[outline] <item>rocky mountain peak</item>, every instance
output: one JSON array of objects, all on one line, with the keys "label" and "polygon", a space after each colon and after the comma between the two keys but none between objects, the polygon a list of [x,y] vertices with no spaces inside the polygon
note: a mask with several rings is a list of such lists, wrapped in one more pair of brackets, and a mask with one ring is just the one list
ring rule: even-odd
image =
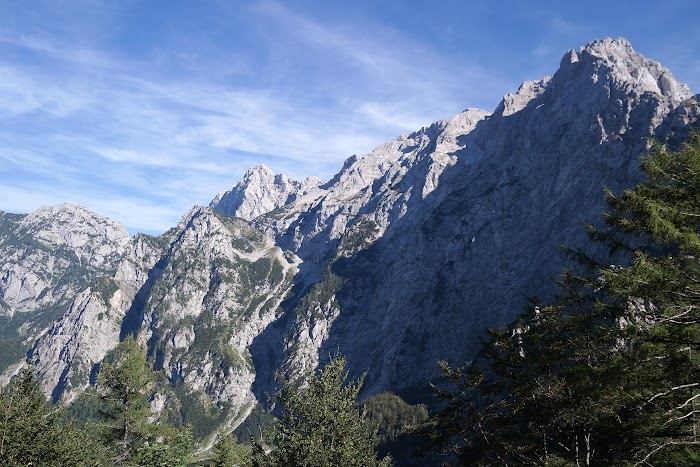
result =
[{"label": "rocky mountain peak", "polygon": [[[635,51],[627,40],[623,38],[612,39],[607,38],[594,41],[580,48],[578,55],[571,51],[564,57],[571,56],[570,63],[582,62],[593,64],[594,73],[589,77],[596,81],[607,75],[607,79],[625,88],[629,91],[641,94],[648,92],[664,96],[674,107],[693,96],[687,85],[677,82],[669,70],[656,61],[647,58]],[[562,69],[566,69],[566,60],[562,60]]]},{"label": "rocky mountain peak", "polygon": [[[29,214],[17,217],[5,216],[0,220],[0,256],[3,260],[0,264],[0,313],[12,316],[17,312],[33,312],[46,309],[57,310],[57,304],[69,302],[93,280],[96,275],[113,271],[130,241],[127,230],[119,223],[96,214],[84,207],[69,203],[51,206],[44,206]],[[51,313],[45,313],[47,320]]]},{"label": "rocky mountain peak", "polygon": [[[217,249],[215,239],[212,244],[212,238],[220,237],[227,229],[223,222],[219,218],[212,207],[194,206],[190,211],[183,216],[176,229],[177,243],[185,245],[189,247],[202,249],[199,254],[204,254],[204,247]],[[237,221],[247,225],[247,222],[238,220]]]},{"label": "rocky mountain peak", "polygon": [[[335,347],[354,357],[357,372],[373,366],[378,359],[387,361],[378,371],[369,370],[366,387],[382,390],[388,386],[404,384],[409,375],[401,369],[422,365],[425,375],[434,370],[435,348],[466,349],[486,325],[507,323],[521,307],[526,290],[548,290],[550,278],[561,270],[562,260],[557,254],[557,245],[578,245],[587,240],[580,226],[597,219],[604,206],[603,185],[617,190],[639,181],[638,157],[645,152],[647,141],[679,104],[690,97],[687,87],[676,82],[668,70],[635,52],[625,39],[604,39],[567,53],[554,76],[523,83],[515,93],[506,95],[493,115],[474,109],[387,142],[365,156],[353,156],[325,187],[325,195],[310,205],[288,206],[277,228],[278,238],[305,261],[305,269],[334,257],[336,244],[344,258],[333,269],[346,280],[336,293],[338,307],[327,309],[328,336],[316,355],[323,355]],[[321,326],[312,320],[297,323],[296,335],[319,335]],[[348,237],[370,245],[369,254],[354,256]],[[450,336],[450,323],[473,321]],[[693,114],[689,111],[677,117],[679,124],[690,122]],[[477,345],[454,359],[472,358]],[[421,345],[421,358],[410,350]],[[581,199],[586,199],[587,209],[581,209]],[[289,357],[300,368],[300,358]],[[362,343],[351,337],[362,335]]]},{"label": "rocky mountain peak", "polygon": [[107,259],[119,254],[129,242],[130,237],[125,227],[120,223],[95,213],[84,207],[70,203],[66,203],[50,206],[42,206],[32,213],[24,217],[18,224],[18,230],[21,236],[28,236],[49,248],[65,248],[72,251],[81,261],[86,261],[94,267],[102,267]]},{"label": "rocky mountain peak", "polygon": [[98,236],[109,242],[121,247],[125,246],[130,238],[125,227],[120,223],[95,213],[84,207],[70,203],[66,203],[50,206],[43,206],[25,217],[20,223],[21,227],[28,230],[35,238],[43,241],[52,246],[64,245],[73,248],[80,248],[86,245],[91,237]]},{"label": "rocky mountain peak", "polygon": [[255,178],[274,178],[275,174],[270,168],[263,164],[259,164],[255,166],[250,168],[246,172],[244,176],[244,180],[249,180]]},{"label": "rocky mountain peak", "polygon": [[[602,106],[609,106],[608,102],[623,102],[629,98],[640,101],[644,95],[658,96],[665,111],[659,111],[658,119],[653,122],[659,124],[661,116],[690,98],[692,94],[688,86],[675,80],[671,72],[656,61],[647,58],[635,51],[625,38],[606,38],[589,43],[581,47],[578,52],[572,49],[563,55],[559,68],[553,77],[548,77],[538,80],[524,82],[514,94],[507,94],[494,113],[506,117],[514,114],[525,108],[530,102],[539,97],[551,102],[557,100],[574,102],[579,108],[598,108]],[[544,96],[546,90],[550,90],[550,96]],[[538,104],[546,103],[540,100]]]},{"label": "rocky mountain peak", "polygon": [[301,182],[290,179],[285,174],[276,174],[265,165],[261,164],[247,170],[242,180],[226,192],[222,192],[210,203],[211,207],[225,214],[250,220],[284,205],[320,185],[322,181],[315,177],[310,177]]}]

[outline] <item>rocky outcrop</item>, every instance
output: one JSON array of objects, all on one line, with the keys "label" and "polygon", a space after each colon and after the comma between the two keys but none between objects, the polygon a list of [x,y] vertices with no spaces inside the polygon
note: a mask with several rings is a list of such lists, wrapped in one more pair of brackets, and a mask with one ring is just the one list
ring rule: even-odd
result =
[{"label": "rocky outcrop", "polygon": [[[550,278],[560,273],[564,264],[558,245],[581,246],[588,242],[581,226],[596,221],[604,209],[602,187],[618,190],[640,181],[638,162],[652,136],[664,137],[663,124],[685,128],[696,111],[688,87],[676,82],[668,70],[636,53],[625,39],[605,39],[567,53],[554,76],[523,84],[515,94],[505,96],[492,115],[473,110],[387,143],[365,157],[349,159],[339,174],[312,197],[302,198],[256,220],[256,224],[276,235],[278,243],[300,255],[307,285],[297,305],[294,322],[282,331],[287,347],[278,364],[291,376],[338,350],[347,356],[354,375],[368,370],[365,394],[416,385],[438,373],[437,360],[461,363],[475,355],[484,327],[502,327],[521,311],[526,296],[551,290]],[[363,247],[346,255],[344,246],[359,237]],[[317,284],[329,284],[320,300],[312,299]]]},{"label": "rocky outcrop", "polygon": [[478,109],[469,109],[449,120],[437,122],[412,134],[404,135],[382,145],[363,157],[354,156],[347,160],[339,173],[328,183],[280,208],[257,218],[254,225],[275,237],[282,248],[292,250],[304,260],[304,273],[307,284],[320,280],[320,271],[335,257],[347,231],[359,222],[370,223],[378,230],[372,235],[381,236],[390,224],[404,216],[414,204],[420,203],[434,190],[443,171],[457,162],[456,148],[460,137],[473,129],[489,113]]},{"label": "rocky outcrop", "polygon": [[160,273],[158,266],[166,244],[163,239],[137,234],[124,249],[121,260],[112,275],[104,275],[79,294],[72,302],[67,312],[36,340],[30,353],[33,364],[45,390],[55,400],[71,401],[93,381],[98,366],[109,352],[114,349],[126,333],[138,328],[141,317],[144,298],[148,295],[150,284]]},{"label": "rocky outcrop", "polygon": [[202,390],[215,400],[228,402],[237,408],[251,398],[250,388],[255,374],[249,352],[250,343],[281,313],[279,307],[291,288],[298,261],[295,255],[283,252],[273,241],[243,221],[220,214],[209,208],[197,207],[188,213],[175,230],[162,270],[152,287],[144,307],[141,337],[154,352],[157,366],[162,367],[172,383],[185,382],[195,391]]},{"label": "rocky outcrop", "polygon": [[18,312],[30,313],[73,297],[80,290],[97,276],[113,269],[130,238],[122,225],[104,217],[99,216],[80,206],[69,204],[53,206],[42,207],[30,215],[3,214],[0,218],[0,256],[2,260],[0,267],[0,313],[11,316]]},{"label": "rocky outcrop", "polygon": [[[129,241],[128,233],[122,225],[79,206],[70,204],[43,207],[28,215],[0,214],[0,315],[1,331],[0,370],[5,372],[0,382],[19,369],[40,336],[44,336],[65,315],[77,313],[79,306],[71,302],[84,302],[86,289],[105,276],[109,277],[115,270]],[[51,345],[51,358],[58,360],[71,351],[63,346],[67,342],[58,340]],[[59,378],[49,378],[44,383],[48,393],[52,392]],[[96,328],[90,331],[99,334],[104,331]],[[83,332],[73,328],[69,333]]]},{"label": "rocky outcrop", "polygon": [[286,254],[269,239],[242,220],[219,214],[210,208],[196,207],[186,214],[178,226],[157,238],[139,235],[132,240],[115,272],[79,294],[68,310],[34,345],[32,358],[47,391],[57,399],[70,400],[89,383],[91,374],[106,355],[128,333],[134,333],[148,347],[158,369],[162,369],[173,384],[186,384],[190,392],[200,392],[215,401],[227,403],[236,410],[255,401],[251,389],[255,373],[248,350],[252,341],[279,313],[278,307],[291,287],[299,258],[290,253]]},{"label": "rocky outcrop", "polygon": [[[554,76],[525,83],[514,93],[506,95],[492,114],[475,108],[385,143],[365,156],[349,158],[336,176],[327,183],[311,178],[299,183],[259,165],[248,171],[242,181],[213,200],[210,207],[194,207],[177,226],[159,237],[139,235],[130,240],[121,227],[74,205],[45,208],[29,215],[0,214],[1,318],[15,326],[1,336],[3,343],[21,342],[29,352],[48,392],[68,400],[88,385],[100,360],[129,332],[146,344],[156,368],[162,369],[174,388],[154,399],[154,407],[166,411],[169,403],[209,403],[212,411],[230,411],[226,424],[242,418],[265,393],[273,393],[281,377],[295,379],[337,352],[346,355],[353,378],[367,371],[364,394],[414,388],[437,375],[437,359],[460,364],[476,355],[484,328],[506,326],[520,311],[526,295],[546,296],[565,263],[558,245],[590,247],[581,225],[595,222],[604,208],[603,187],[619,190],[640,181],[639,156],[647,150],[651,137],[674,144],[699,125],[698,98],[659,64],[636,53],[625,39],[604,39],[565,54]],[[4,350],[5,375],[16,369],[25,356]]]},{"label": "rocky outcrop", "polygon": [[302,196],[320,185],[322,181],[315,177],[310,177],[301,182],[289,179],[285,174],[276,175],[267,167],[261,164],[250,169],[246,172],[243,179],[226,192],[220,192],[209,206],[225,214],[250,220],[295,200],[298,196]]}]

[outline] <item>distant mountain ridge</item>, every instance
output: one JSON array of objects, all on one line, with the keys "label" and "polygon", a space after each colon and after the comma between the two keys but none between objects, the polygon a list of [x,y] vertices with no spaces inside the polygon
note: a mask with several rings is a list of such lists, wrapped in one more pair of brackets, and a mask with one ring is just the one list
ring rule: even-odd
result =
[{"label": "distant mountain ridge", "polygon": [[[700,100],[658,63],[639,55],[625,39],[602,39],[565,54],[554,76],[524,83],[514,94],[507,94],[492,114],[475,108],[387,142],[363,157],[352,156],[329,182],[311,177],[300,183],[261,166],[250,169],[239,183],[216,197],[208,207],[194,207],[177,226],[157,238],[139,234],[130,240],[122,226],[74,205],[43,208],[30,215],[0,214],[0,308],[3,344],[15,343],[20,352],[2,354],[5,379],[21,366],[27,351],[53,399],[71,400],[87,387],[98,364],[126,333],[135,333],[173,384],[183,384],[190,395],[228,411],[227,425],[233,427],[284,378],[295,379],[336,352],[346,355],[352,377],[368,372],[363,395],[416,388],[438,374],[437,359],[460,363],[475,356],[484,327],[502,327],[520,312],[525,296],[552,290],[550,278],[560,273],[564,263],[558,245],[581,246],[587,241],[581,225],[597,221],[604,207],[602,187],[619,190],[640,181],[639,156],[647,150],[650,138],[676,143],[700,126]],[[161,411],[175,395],[167,393],[156,408]],[[34,264],[58,265],[35,270]]]},{"label": "distant mountain ridge", "polygon": [[275,175],[266,165],[260,164],[248,170],[241,181],[229,190],[218,194],[212,201],[209,206],[229,215],[250,220],[285,205],[306,194],[311,190],[319,186],[323,181],[315,177],[309,177],[302,182],[293,181],[283,174]]}]

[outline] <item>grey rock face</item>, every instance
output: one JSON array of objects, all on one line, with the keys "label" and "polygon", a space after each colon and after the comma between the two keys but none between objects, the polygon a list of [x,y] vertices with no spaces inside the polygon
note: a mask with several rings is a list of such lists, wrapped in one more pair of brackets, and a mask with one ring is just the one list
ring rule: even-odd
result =
[{"label": "grey rock face", "polygon": [[[0,383],[19,369],[38,338],[46,334],[62,316],[78,313],[79,305],[71,303],[75,300],[81,303],[85,301],[84,291],[101,277],[113,273],[129,241],[128,233],[122,225],[71,203],[47,207],[43,207],[28,215],[0,214],[0,319],[1,323],[0,371],[5,371]],[[51,351],[51,359],[65,358],[64,341],[55,341]],[[59,378],[53,377],[43,382],[50,394]],[[99,329],[83,331],[101,333]],[[71,328],[70,335],[78,331]]]},{"label": "grey rock face", "polygon": [[2,231],[0,239],[0,255],[3,259],[0,269],[0,313],[11,316],[18,312],[31,312],[66,298],[70,298],[84,285],[99,274],[110,270],[114,267],[129,239],[126,229],[121,225],[104,217],[95,214],[82,207],[70,204],[64,204],[41,208],[29,215],[3,215],[0,221]]},{"label": "grey rock face", "polygon": [[[88,385],[91,372],[126,333],[133,333],[147,346],[157,368],[191,397],[230,407],[229,426],[244,417],[265,392],[273,392],[280,377],[295,379],[339,351],[347,357],[353,378],[368,371],[364,394],[415,387],[436,376],[438,359],[460,364],[476,355],[484,328],[506,326],[521,310],[525,297],[539,293],[544,300],[552,288],[550,278],[559,274],[565,264],[558,245],[589,246],[581,225],[595,222],[604,208],[602,187],[620,190],[640,181],[639,158],[648,148],[648,138],[679,140],[700,125],[699,99],[660,65],[637,54],[624,39],[605,39],[566,53],[554,76],[523,84],[515,93],[506,95],[492,114],[475,108],[388,142],[363,157],[352,156],[332,180],[295,182],[260,165],[248,171],[242,181],[213,200],[210,208],[194,207],[177,226],[159,237],[139,235],[130,240],[121,226],[73,205],[46,208],[29,215],[0,214],[0,317],[7,322],[29,315],[0,336],[4,342],[18,342],[29,350],[48,393],[68,401]],[[18,368],[25,356],[2,353],[6,377]],[[174,394],[160,394],[152,405],[164,411]]]},{"label": "grey rock face", "polygon": [[70,402],[89,385],[91,375],[109,352],[115,348],[133,321],[133,314],[138,314],[150,281],[158,272],[157,264],[163,254],[164,241],[140,233],[129,242],[113,275],[104,275],[79,294],[72,302],[67,312],[37,339],[31,351],[32,360],[46,392],[55,400],[61,399],[65,402]]},{"label": "grey rock face", "polygon": [[[677,83],[668,70],[634,52],[627,41],[606,39],[567,53],[554,77],[523,84],[515,94],[507,95],[491,116],[474,110],[386,144],[363,158],[350,158],[338,175],[319,192],[257,219],[255,223],[277,235],[277,242],[302,257],[307,282],[334,285],[318,300],[300,300],[294,322],[285,332],[287,347],[279,363],[292,376],[337,350],[345,354],[355,375],[369,370],[365,394],[415,385],[435,375],[439,358],[460,364],[475,355],[484,328],[504,326],[520,312],[526,296],[551,290],[550,278],[560,273],[565,263],[558,245],[581,246],[587,242],[581,225],[597,221],[604,208],[602,187],[618,190],[639,182],[638,157],[645,152],[649,136],[664,137],[663,124],[685,128],[698,116],[687,86]],[[351,229],[364,223],[361,251],[344,252],[348,239],[358,237]],[[307,296],[315,296],[310,286]]]},{"label": "grey rock face", "polygon": [[656,134],[657,138],[663,140],[669,138],[676,141],[685,141],[693,130],[696,133],[700,132],[700,93],[684,101],[669,114],[661,125],[656,130]]},{"label": "grey rock face", "polygon": [[286,254],[268,238],[242,220],[219,214],[209,208],[195,208],[186,215],[171,235],[167,254],[162,262],[162,271],[154,282],[144,307],[141,336],[154,351],[157,364],[173,382],[185,382],[193,391],[202,390],[215,400],[228,402],[238,409],[253,398],[250,388],[255,375],[249,352],[251,343],[277,315],[280,304],[291,288],[298,260],[294,255]]},{"label": "grey rock face", "polygon": [[108,301],[101,293],[94,293],[91,289],[87,289],[75,298],[68,311],[44,334],[37,341],[32,351],[32,359],[45,391],[50,394],[55,401],[62,397],[64,401],[70,401],[88,386],[92,370],[119,342],[122,319],[130,303],[119,289]]},{"label": "grey rock face", "polygon": [[210,207],[214,208],[222,213],[241,218],[251,220],[262,214],[269,212],[292,201],[299,196],[303,196],[323,182],[315,177],[310,177],[302,182],[295,181],[282,174],[276,175],[267,167],[262,164],[249,169],[242,180],[228,191],[219,193],[215,199],[210,203]]},{"label": "grey rock face", "polygon": [[80,293],[68,310],[34,345],[32,358],[47,391],[56,399],[70,400],[88,385],[90,373],[126,333],[135,333],[155,357],[155,364],[174,383],[185,383],[191,392],[201,391],[211,400],[230,404],[234,413],[255,401],[251,388],[255,373],[248,350],[253,339],[275,318],[280,304],[291,287],[298,260],[293,254],[286,254],[270,239],[248,225],[246,221],[219,214],[209,208],[196,207],[183,217],[179,225],[160,237],[136,236],[127,247],[115,273]]},{"label": "grey rock face", "polygon": [[354,156],[347,160],[343,168],[330,182],[282,207],[256,219],[255,224],[262,230],[276,236],[277,242],[282,248],[292,250],[305,261],[303,268],[307,283],[319,280],[320,270],[334,258],[345,234],[353,225],[361,221],[373,223],[377,229],[376,236],[381,236],[390,224],[404,216],[414,204],[422,202],[435,188],[444,168],[456,164],[457,158],[454,153],[460,137],[473,129],[489,113],[478,109],[469,109],[448,120],[439,122],[408,135],[403,135],[382,145],[364,157]]}]

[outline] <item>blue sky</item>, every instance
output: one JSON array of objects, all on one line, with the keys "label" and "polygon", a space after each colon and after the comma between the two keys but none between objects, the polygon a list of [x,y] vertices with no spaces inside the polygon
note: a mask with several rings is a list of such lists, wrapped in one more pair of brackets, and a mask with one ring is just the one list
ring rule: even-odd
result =
[{"label": "blue sky", "polygon": [[474,106],[492,111],[505,93],[513,92],[522,81],[554,74],[564,52],[601,37],[626,37],[637,51],[664,64],[696,93],[700,92],[700,28],[695,27],[697,0],[656,2],[634,1],[543,2],[442,0],[438,2],[384,0],[322,1],[43,1],[0,0],[0,211],[30,212],[42,205],[71,201],[126,224],[131,232],[160,233],[174,225],[193,204],[207,204],[220,190],[230,188],[250,166],[263,163],[298,180],[313,175],[329,179],[352,154],[365,154],[384,141]]}]

